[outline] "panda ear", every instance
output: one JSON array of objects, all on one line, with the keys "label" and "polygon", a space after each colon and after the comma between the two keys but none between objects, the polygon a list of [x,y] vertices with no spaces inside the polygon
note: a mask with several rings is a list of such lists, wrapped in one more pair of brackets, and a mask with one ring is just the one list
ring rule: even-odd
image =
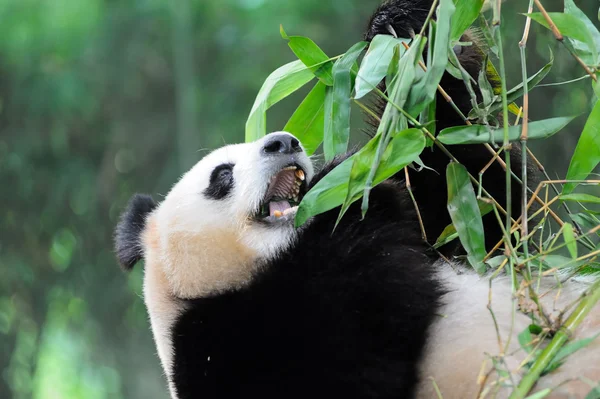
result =
[{"label": "panda ear", "polygon": [[119,262],[122,268],[127,271],[131,270],[138,261],[144,257],[143,248],[141,244],[141,235],[144,229],[148,214],[156,208],[156,203],[151,196],[143,194],[135,194],[130,200],[126,210],[122,214],[115,230],[115,251]]}]

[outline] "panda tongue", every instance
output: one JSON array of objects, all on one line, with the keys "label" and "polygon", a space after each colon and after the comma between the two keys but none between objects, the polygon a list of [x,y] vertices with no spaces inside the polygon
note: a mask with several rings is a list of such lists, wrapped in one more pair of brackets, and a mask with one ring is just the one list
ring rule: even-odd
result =
[{"label": "panda tongue", "polygon": [[269,202],[269,210],[270,216],[274,216],[274,212],[278,211],[282,213],[287,209],[291,208],[290,204],[286,201],[285,200],[283,201],[273,201]]}]

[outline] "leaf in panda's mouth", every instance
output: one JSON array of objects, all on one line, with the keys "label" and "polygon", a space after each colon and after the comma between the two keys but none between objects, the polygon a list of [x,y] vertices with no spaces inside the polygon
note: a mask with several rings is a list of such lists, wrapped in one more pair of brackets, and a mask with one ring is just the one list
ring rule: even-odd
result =
[{"label": "leaf in panda's mouth", "polygon": [[277,218],[294,213],[304,194],[306,182],[305,181],[305,173],[299,166],[293,165],[284,168],[272,177],[260,210],[260,216],[264,218],[268,218],[272,217]]}]

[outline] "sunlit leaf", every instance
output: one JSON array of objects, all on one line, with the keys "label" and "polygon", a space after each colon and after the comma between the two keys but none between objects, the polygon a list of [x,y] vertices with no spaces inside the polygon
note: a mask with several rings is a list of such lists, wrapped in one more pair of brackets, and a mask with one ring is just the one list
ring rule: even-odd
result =
[{"label": "sunlit leaf", "polygon": [[459,235],[459,239],[467,253],[467,257],[470,264],[480,274],[485,273],[486,267],[483,260],[486,255],[484,233],[482,218],[477,202],[476,196],[467,171],[463,165],[453,162],[448,165],[446,174],[448,193],[448,210],[453,223]]},{"label": "sunlit leaf", "polygon": [[[460,126],[443,129],[438,136],[439,141],[445,144],[479,144],[492,142],[503,143],[504,128],[497,128],[487,127],[483,125],[471,125],[469,126]],[[529,123],[529,139],[538,139],[550,137],[558,132],[574,119],[576,116],[558,117]],[[521,125],[509,126],[509,141],[518,141],[521,133]]]},{"label": "sunlit leaf", "polygon": [[280,32],[283,38],[288,40],[288,45],[303,64],[310,69],[319,80],[329,86],[333,85],[333,76],[332,72],[333,64],[329,59],[329,57],[309,38],[301,36],[288,36],[281,25],[280,28]]},{"label": "sunlit leaf", "polygon": [[356,80],[356,89],[355,98],[360,99],[374,89],[383,79],[386,76],[390,62],[394,54],[394,47],[400,46],[400,55],[404,53],[402,42],[408,42],[407,40],[397,39],[389,35],[377,35],[372,41],[366,54],[361,64]]},{"label": "sunlit leaf", "polygon": [[299,60],[287,64],[279,68],[270,75],[264,83],[257,96],[246,123],[245,134],[246,142],[251,142],[263,137],[266,133],[266,112],[270,107],[296,91],[314,78],[313,73]]},{"label": "sunlit leaf", "polygon": [[323,141],[324,123],[324,106],[326,86],[323,82],[319,81],[306,97],[297,109],[284,127],[284,131],[291,133],[301,142],[303,147],[308,155],[312,155]]},{"label": "sunlit leaf", "polygon": [[[342,204],[348,192],[348,184],[353,163],[355,157],[363,157],[368,160],[373,158],[375,144],[375,143],[365,146],[357,153],[343,162],[316,184],[305,196],[299,206],[295,220],[297,226],[303,225],[311,217],[332,209]],[[418,129],[410,129],[399,133],[393,138],[383,156],[373,183],[378,184],[392,176],[415,159],[423,150],[425,142],[423,134]],[[364,187],[356,185],[356,200],[360,198]],[[370,166],[370,161],[365,163]]]},{"label": "sunlit leaf", "polygon": [[436,23],[435,38],[435,42],[433,45],[433,52],[432,61],[429,65],[426,73],[411,90],[409,100],[407,106],[407,110],[410,114],[415,115],[421,112],[435,97],[437,93],[437,88],[444,73],[448,62],[448,55],[450,35],[450,22],[455,10],[454,3],[450,0],[441,0]]},{"label": "sunlit leaf", "polygon": [[[582,132],[577,145],[569,166],[566,178],[568,180],[585,180],[598,164],[600,161],[600,101],[597,101],[588,119]],[[563,186],[562,194],[567,194],[571,193],[578,183],[568,183]]]},{"label": "sunlit leaf", "polygon": [[354,64],[366,46],[367,42],[359,42],[350,48],[343,57],[338,60],[334,65],[333,70],[333,87],[326,90],[323,151],[327,161],[331,160],[337,154],[345,153],[347,149],[350,132],[351,93],[352,87],[351,70]]},{"label": "sunlit leaf", "polygon": [[[387,146],[391,136],[397,132],[408,129],[408,122],[406,116],[400,113],[399,109],[403,109],[407,101],[415,80],[417,70],[416,65],[423,51],[426,40],[418,34],[414,39],[411,46],[400,59],[398,65],[397,75],[392,81],[392,87],[387,89],[391,93],[376,134],[383,136],[373,158],[369,173],[366,178],[364,185],[364,192],[362,198],[361,210],[364,218],[369,206],[369,193],[374,185],[374,180],[383,153]],[[349,206],[349,202],[345,202],[343,211]],[[355,184],[351,181],[350,185]]]},{"label": "sunlit leaf", "polygon": [[[583,20],[571,14],[552,12],[548,14],[554,23],[563,35],[571,39],[571,41],[576,49],[581,49],[591,52],[593,60],[598,60],[598,55],[594,38]],[[549,29],[550,29],[549,25],[546,19],[539,11],[538,13],[526,14],[534,20]]]},{"label": "sunlit leaf", "polygon": [[456,11],[452,18],[450,40],[454,41],[460,39],[465,30],[469,28],[477,18],[485,1],[483,0],[453,0],[456,7]]}]

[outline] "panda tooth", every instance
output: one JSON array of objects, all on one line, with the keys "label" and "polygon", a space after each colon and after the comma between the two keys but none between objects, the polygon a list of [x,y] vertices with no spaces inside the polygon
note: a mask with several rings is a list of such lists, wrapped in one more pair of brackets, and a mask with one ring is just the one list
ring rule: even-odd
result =
[{"label": "panda tooth", "polygon": [[278,218],[279,218],[284,215],[283,214],[281,211],[277,210],[273,212],[274,216]]},{"label": "panda tooth", "polygon": [[298,168],[295,166],[289,166],[287,167],[286,167],[282,170],[295,170]]},{"label": "panda tooth", "polygon": [[306,180],[305,179],[305,173],[301,169],[297,169],[295,172],[295,176],[302,181]]}]

